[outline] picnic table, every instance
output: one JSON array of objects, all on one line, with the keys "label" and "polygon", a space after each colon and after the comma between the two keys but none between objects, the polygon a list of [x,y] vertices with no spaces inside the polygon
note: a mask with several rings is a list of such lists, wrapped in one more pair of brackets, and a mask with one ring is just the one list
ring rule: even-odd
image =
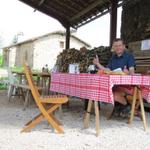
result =
[{"label": "picnic table", "polygon": [[[46,88],[46,80],[48,77],[48,81],[47,94],[49,94],[50,82],[50,77],[51,79],[50,74],[51,73],[46,72],[48,73],[44,72],[32,72],[32,76],[37,77],[36,83],[38,87],[39,86]],[[21,82],[23,81],[23,77],[25,77],[25,72],[24,71],[20,72],[16,71],[12,71],[13,74],[16,74],[19,79],[19,82],[21,85],[25,83]],[[40,79],[41,77],[41,81],[42,81],[40,86]]]},{"label": "picnic table", "polygon": [[[98,101],[115,104],[114,103],[112,88],[115,85],[127,85],[134,86],[134,90],[130,90],[131,93],[134,94],[132,109],[132,112],[135,107],[135,103],[137,96],[138,93],[141,97],[140,103],[142,108],[141,108],[143,116],[142,115],[145,129],[146,127],[146,122],[143,104],[143,100],[142,97],[149,102],[150,102],[150,76],[148,75],[108,75],[88,74],[78,74],[58,73],[52,73],[51,76],[51,83],[50,90],[56,92],[85,99],[89,99],[90,100],[88,106],[85,119],[84,122],[84,126],[88,128],[88,122],[92,104],[92,101],[94,101],[95,110],[96,118],[96,133],[98,136],[99,132],[99,116]],[[130,123],[132,121],[133,117],[133,111],[129,120]]]}]

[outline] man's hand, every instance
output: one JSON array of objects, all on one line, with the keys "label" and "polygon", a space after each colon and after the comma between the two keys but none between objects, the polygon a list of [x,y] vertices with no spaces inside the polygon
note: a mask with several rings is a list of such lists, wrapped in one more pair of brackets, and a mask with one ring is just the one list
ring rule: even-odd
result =
[{"label": "man's hand", "polygon": [[128,68],[127,70],[126,66],[124,66],[123,72],[128,75],[129,73],[130,75]]},{"label": "man's hand", "polygon": [[94,65],[99,66],[100,62],[99,64],[99,59],[97,55],[96,54],[96,58],[93,59],[93,64],[96,64]]},{"label": "man's hand", "polygon": [[[93,64],[95,65],[100,69],[106,70],[106,68],[100,64],[98,56],[96,54],[96,58],[93,59]],[[107,70],[109,70],[108,68]]]},{"label": "man's hand", "polygon": [[129,75],[133,75],[135,73],[134,68],[135,67],[130,67],[129,70],[125,67],[124,66],[123,72]]}]

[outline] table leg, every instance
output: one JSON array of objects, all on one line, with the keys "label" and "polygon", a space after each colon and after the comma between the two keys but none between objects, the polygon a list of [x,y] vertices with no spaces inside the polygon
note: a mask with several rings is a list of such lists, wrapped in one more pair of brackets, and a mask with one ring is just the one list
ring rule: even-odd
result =
[{"label": "table leg", "polygon": [[144,107],[143,100],[141,92],[141,90],[138,90],[139,98],[141,111],[143,124],[144,126],[144,130],[146,130],[147,126],[146,120]]},{"label": "table leg", "polygon": [[29,98],[30,90],[27,90],[26,93],[25,99],[24,106],[23,110],[25,110],[29,103]]},{"label": "table leg", "polygon": [[98,101],[94,101],[95,109],[95,118],[96,132],[96,136],[100,135],[99,134],[99,129],[100,125],[99,120],[100,122],[99,116],[99,112]]},{"label": "table leg", "polygon": [[36,82],[37,86],[40,86],[40,78],[41,77],[37,76],[37,81]]},{"label": "table leg", "polygon": [[134,88],[133,99],[132,103],[131,114],[129,118],[128,123],[130,124],[133,120],[135,109],[136,102],[137,98],[137,87],[135,86]]},{"label": "table leg", "polygon": [[89,124],[89,120],[92,107],[93,102],[91,101],[93,100],[89,100],[88,105],[87,112],[86,110],[84,121],[84,128],[88,128]]},{"label": "table leg", "polygon": [[50,87],[51,77],[49,77],[49,80],[48,83],[49,81],[48,86],[48,96],[50,93]]},{"label": "table leg", "polygon": [[19,84],[22,84],[22,75],[20,75]]}]

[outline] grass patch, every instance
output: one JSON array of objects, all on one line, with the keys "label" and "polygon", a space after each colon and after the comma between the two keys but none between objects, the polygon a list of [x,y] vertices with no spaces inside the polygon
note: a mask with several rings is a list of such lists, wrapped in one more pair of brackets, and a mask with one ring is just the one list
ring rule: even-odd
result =
[{"label": "grass patch", "polygon": [[7,85],[3,84],[0,83],[0,90],[7,90]]},{"label": "grass patch", "polygon": [[15,66],[10,68],[12,72],[23,72],[24,70],[24,68],[22,67],[17,67]]},{"label": "grass patch", "polygon": [[[6,90],[8,86],[9,81],[9,77],[0,77],[0,90]],[[13,67],[12,67],[9,69],[13,72],[19,73],[24,72],[24,68],[23,67],[19,67],[15,66]],[[37,76],[33,76],[33,80],[36,81],[37,81],[39,77]],[[32,72],[37,73],[41,71],[39,70],[34,70],[36,69],[32,70]],[[5,68],[0,66],[0,68],[4,69],[8,69],[9,68]],[[17,75],[16,79],[19,80],[19,78]]]},{"label": "grass patch", "polygon": [[0,90],[6,90],[7,89],[7,85],[5,81],[8,81],[8,77],[1,77],[0,80]]}]

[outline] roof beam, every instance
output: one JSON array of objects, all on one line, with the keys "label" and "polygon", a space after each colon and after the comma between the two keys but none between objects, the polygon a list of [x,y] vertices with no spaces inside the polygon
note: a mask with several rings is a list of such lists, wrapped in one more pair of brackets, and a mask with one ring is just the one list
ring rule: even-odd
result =
[{"label": "roof beam", "polygon": [[[44,2],[46,0],[41,0],[38,5],[39,6],[41,6]],[[35,12],[37,9],[34,10],[34,11]]]},{"label": "roof beam", "polygon": [[47,14],[47,15],[52,17],[56,19],[66,28],[66,25],[67,27],[69,23],[68,22],[64,17],[62,20],[62,16],[61,16],[55,12],[53,11],[50,12],[46,9],[45,9],[43,5],[45,4],[41,5],[41,7],[38,6],[38,4],[34,5],[36,4],[32,2],[27,0],[19,0],[30,6],[36,10],[41,11],[43,13]]},{"label": "roof beam", "polygon": [[92,21],[105,15],[111,11],[109,9],[99,14],[94,16],[93,18],[79,24],[73,27],[76,29],[88,23],[92,22]]},{"label": "roof beam", "polygon": [[96,0],[96,1],[82,11],[81,11],[70,19],[69,21],[71,22],[78,18],[82,16],[88,12],[93,9],[98,5],[103,3],[107,0]]},{"label": "roof beam", "polygon": [[45,0],[42,0],[39,2],[39,6],[43,4]]},{"label": "roof beam", "polygon": [[75,8],[70,6],[63,2],[59,0],[55,0],[59,5],[64,6],[68,9],[69,9],[75,12],[78,12]]},{"label": "roof beam", "polygon": [[[66,19],[66,16],[64,11],[63,12],[58,11],[57,8],[55,7],[55,5],[52,4],[51,5],[45,5],[44,7],[46,8],[47,10],[50,10],[53,11],[56,14],[62,17],[61,17]],[[59,6],[59,7],[61,7]],[[61,9],[61,8],[60,9]]]},{"label": "roof beam", "polygon": [[[80,23],[76,25],[72,25],[72,27],[76,29],[83,26],[84,25],[91,22],[96,19],[101,17],[107,14],[108,13],[110,13],[110,9],[104,11],[103,12],[98,14],[99,15],[96,15],[91,19],[84,22]],[[122,5],[126,3],[123,1],[118,4],[118,8],[122,6]]]},{"label": "roof beam", "polygon": [[64,27],[68,26],[69,22],[67,21],[66,16],[62,14],[57,12],[58,11],[53,8],[53,7],[47,6],[44,7],[48,9],[45,9],[41,7],[40,8],[39,10],[44,9],[42,10],[43,12],[46,11],[47,12],[50,8],[51,12],[46,13],[49,15],[50,15],[61,22],[61,23]]},{"label": "roof beam", "polygon": [[82,6],[79,4],[74,0],[66,0],[67,3],[71,5],[69,6],[72,6],[78,10],[82,9]]}]

